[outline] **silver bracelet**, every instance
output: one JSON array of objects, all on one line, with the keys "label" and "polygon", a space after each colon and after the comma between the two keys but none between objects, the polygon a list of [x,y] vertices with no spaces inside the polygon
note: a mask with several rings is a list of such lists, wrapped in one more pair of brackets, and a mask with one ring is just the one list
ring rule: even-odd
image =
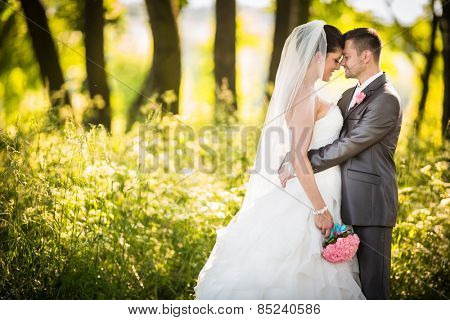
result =
[{"label": "silver bracelet", "polygon": [[327,210],[328,212],[328,209],[326,205],[325,207],[322,207],[324,208],[318,210],[314,210],[313,212],[315,215],[319,215],[324,214]]}]

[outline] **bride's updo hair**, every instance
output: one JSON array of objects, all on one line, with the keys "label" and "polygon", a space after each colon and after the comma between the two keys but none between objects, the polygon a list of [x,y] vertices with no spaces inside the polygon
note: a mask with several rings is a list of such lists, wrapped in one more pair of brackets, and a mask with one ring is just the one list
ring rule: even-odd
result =
[{"label": "bride's updo hair", "polygon": [[326,24],[328,25],[324,25],[324,30],[326,35],[327,47],[327,53],[331,52],[335,52],[337,50],[343,50],[345,43],[343,34],[336,27]]}]

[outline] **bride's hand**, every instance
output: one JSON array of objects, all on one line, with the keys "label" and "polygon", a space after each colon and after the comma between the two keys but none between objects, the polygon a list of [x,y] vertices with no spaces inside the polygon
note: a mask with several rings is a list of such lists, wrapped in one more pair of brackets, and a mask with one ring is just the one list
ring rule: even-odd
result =
[{"label": "bride's hand", "polygon": [[315,224],[317,228],[321,230],[322,234],[324,234],[326,238],[330,235],[330,230],[333,226],[334,224],[333,219],[328,210],[324,213],[319,215],[315,215]]}]

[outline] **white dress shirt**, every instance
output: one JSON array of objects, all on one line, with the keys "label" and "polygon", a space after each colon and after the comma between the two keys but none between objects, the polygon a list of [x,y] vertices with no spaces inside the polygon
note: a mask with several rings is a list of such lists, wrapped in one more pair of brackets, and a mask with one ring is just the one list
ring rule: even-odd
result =
[{"label": "white dress shirt", "polygon": [[376,79],[383,74],[383,71],[380,71],[368,79],[362,84],[361,85],[358,81],[358,84],[355,90],[351,101],[348,107],[348,111],[349,110],[355,105],[356,99],[357,94],[361,92],[371,83]]}]

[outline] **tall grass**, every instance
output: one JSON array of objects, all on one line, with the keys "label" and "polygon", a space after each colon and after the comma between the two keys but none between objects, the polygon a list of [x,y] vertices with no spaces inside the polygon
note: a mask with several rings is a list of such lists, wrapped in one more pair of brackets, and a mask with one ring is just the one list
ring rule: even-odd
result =
[{"label": "tall grass", "polygon": [[[227,134],[219,134],[217,142],[210,146],[214,152],[202,154],[204,161],[214,163],[214,157],[225,157],[232,162],[231,169],[220,164],[212,174],[187,170],[173,171],[177,159],[170,159],[152,171],[146,172],[139,169],[138,127],[128,134],[110,136],[100,127],[85,131],[70,121],[61,132],[39,122],[35,125],[20,127],[0,135],[0,299],[192,299],[197,275],[214,245],[216,228],[225,225],[238,210],[245,192],[246,169],[253,158],[256,138],[244,149],[240,140]],[[437,148],[431,151],[418,148],[397,157],[400,192],[400,207],[399,222],[394,231],[392,265],[392,298],[443,298],[450,294],[448,252],[449,233],[448,148]],[[156,127],[156,138],[147,145],[148,154],[165,156],[164,145],[172,145],[182,159],[189,161],[188,148],[196,150],[199,146],[182,136],[172,137],[165,129],[175,127],[176,120],[166,116]]]}]

